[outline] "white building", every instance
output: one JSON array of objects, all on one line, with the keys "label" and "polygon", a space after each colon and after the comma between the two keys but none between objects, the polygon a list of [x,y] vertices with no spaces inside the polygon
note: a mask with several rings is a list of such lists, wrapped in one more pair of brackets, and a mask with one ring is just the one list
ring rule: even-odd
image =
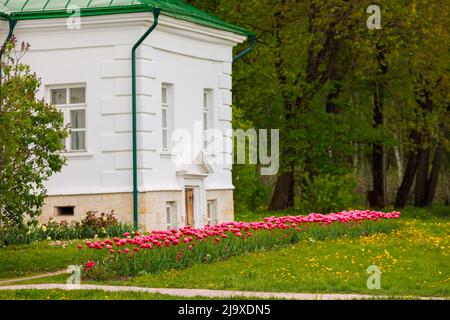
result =
[{"label": "white building", "polygon": [[[42,80],[40,96],[61,108],[66,122],[72,128],[66,143],[67,165],[47,182],[48,195],[41,220],[47,221],[49,217],[65,220],[78,219],[89,211],[109,212],[113,209],[121,221],[142,223],[148,229],[165,229],[184,225],[201,226],[233,219],[233,198],[231,150],[225,151],[223,155],[205,154],[202,134],[196,137],[194,149],[189,164],[179,165],[173,161],[171,134],[177,129],[186,129],[193,134],[196,126],[219,129],[224,133],[231,128],[232,79],[233,46],[245,41],[249,34],[247,30],[225,23],[177,0],[0,0],[2,40],[12,29],[19,42],[25,41],[32,47],[23,59]],[[220,164],[211,164],[211,157],[223,156],[231,161]],[[137,46],[135,59],[131,56],[133,46]],[[231,137],[224,135],[225,142],[231,143]],[[131,70],[135,60],[135,74]],[[136,102],[133,112],[133,97]],[[133,127],[133,113],[136,120]]]}]

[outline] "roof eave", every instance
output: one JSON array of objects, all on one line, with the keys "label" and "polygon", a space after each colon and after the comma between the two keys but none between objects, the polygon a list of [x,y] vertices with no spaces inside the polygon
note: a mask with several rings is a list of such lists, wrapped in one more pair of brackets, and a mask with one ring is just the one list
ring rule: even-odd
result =
[{"label": "roof eave", "polygon": [[[141,4],[137,5],[133,5],[95,8],[80,8],[80,16],[83,17],[105,15],[130,13],[149,12],[153,9],[153,7],[145,4]],[[7,20],[11,18],[15,20],[32,20],[41,19],[64,18],[73,16],[73,12],[66,10],[49,10],[44,12],[40,11],[19,12],[5,13],[0,11],[0,19]],[[236,26],[231,26],[224,22],[223,24],[218,21],[212,21],[196,16],[191,16],[191,18],[197,19],[199,22],[191,22],[208,27],[226,31],[245,36],[249,36],[254,34],[250,30]],[[172,10],[162,9],[162,14],[174,18],[184,20],[179,16],[187,14]]]}]

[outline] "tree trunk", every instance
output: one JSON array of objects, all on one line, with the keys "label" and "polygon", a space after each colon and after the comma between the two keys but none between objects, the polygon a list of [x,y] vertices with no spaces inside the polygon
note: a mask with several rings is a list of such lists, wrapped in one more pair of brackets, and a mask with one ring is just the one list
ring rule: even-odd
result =
[{"label": "tree trunk", "polygon": [[[278,175],[275,187],[269,207],[269,210],[284,210],[294,206],[294,196],[295,180],[294,165],[289,163],[289,171],[282,174]],[[278,80],[281,86],[281,94],[283,99],[285,115],[286,131],[289,131],[293,121],[293,103],[290,94],[286,91],[287,81],[284,71],[284,62],[281,50],[277,49],[276,51],[275,70],[277,74]],[[283,12],[280,10],[275,13],[275,36],[277,48],[281,48],[283,43],[280,32],[280,27],[283,21]],[[283,149],[283,155],[287,158],[295,153],[295,149],[292,148],[292,144],[287,144]]]},{"label": "tree trunk", "polygon": [[[426,193],[425,205],[430,206],[432,205],[439,177],[440,170],[442,165],[442,158],[444,154],[445,150],[445,140],[448,134],[448,126],[447,128],[445,122],[440,124],[443,131],[443,135],[440,140],[433,159],[432,167],[427,186]],[[450,105],[449,108],[450,110]]]},{"label": "tree trunk", "polygon": [[444,143],[445,142],[441,141],[435,153],[433,161],[432,167],[427,186],[426,191],[425,204],[426,206],[430,206],[432,205],[436,189],[439,176],[439,174],[442,162],[442,158],[444,151]]},{"label": "tree trunk", "polygon": [[[385,189],[384,162],[384,147],[382,143],[376,142],[372,144],[372,167],[373,189],[369,192],[368,197],[370,207],[377,208],[381,208],[385,207]],[[377,128],[383,125],[383,115],[382,96],[380,90],[379,84],[377,82],[376,87],[374,103],[374,128]]]},{"label": "tree trunk", "polygon": [[417,158],[418,160],[417,153],[413,150],[409,153],[407,165],[403,178],[403,179],[396,196],[395,205],[396,208],[403,208],[406,204],[407,199],[413,184],[417,168]]},{"label": "tree trunk", "polygon": [[[377,141],[372,144],[372,168],[373,190],[368,193],[368,198],[370,207],[378,208],[382,208],[386,206],[385,192],[385,185],[384,146],[382,141]],[[374,105],[373,116],[374,122],[373,127],[378,128],[382,127],[384,122],[383,108],[384,100],[384,91],[379,80],[375,80]],[[379,77],[383,76],[389,71],[385,59],[385,50],[382,45],[377,45],[377,58],[380,69],[379,73]]]},{"label": "tree trunk", "polygon": [[403,162],[402,157],[399,146],[394,146],[394,153],[396,162],[397,170],[399,181],[402,179],[403,175]]},{"label": "tree trunk", "polygon": [[449,206],[450,204],[450,183],[449,166],[448,161],[445,166],[444,175],[444,181],[445,199],[445,205]]},{"label": "tree trunk", "polygon": [[273,195],[269,209],[271,211],[280,210],[284,210],[290,208],[294,206],[294,184],[295,186],[294,174],[296,173],[292,170],[278,176],[275,189]]},{"label": "tree trunk", "polygon": [[[430,158],[431,150],[429,146],[424,149],[419,147],[418,154],[418,161],[416,177],[415,194],[415,207],[425,207],[427,204],[427,190],[429,179],[429,174]],[[423,119],[423,123],[426,124],[426,120],[425,116],[427,113],[431,114],[433,109],[433,103],[430,92],[426,89],[422,91],[419,91],[419,94],[416,98],[416,100],[424,112]],[[427,145],[430,143],[430,135],[429,130],[426,125],[422,128],[421,139],[421,145]]]},{"label": "tree trunk", "polygon": [[418,161],[416,177],[415,192],[415,207],[426,207],[426,198],[428,179],[429,170],[430,150],[429,148],[426,149],[420,149],[418,153]]}]

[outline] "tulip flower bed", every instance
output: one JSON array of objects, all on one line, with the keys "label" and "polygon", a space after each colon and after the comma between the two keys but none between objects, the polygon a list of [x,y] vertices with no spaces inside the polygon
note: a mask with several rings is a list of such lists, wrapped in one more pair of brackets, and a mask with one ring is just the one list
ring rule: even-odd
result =
[{"label": "tulip flower bed", "polygon": [[146,273],[155,273],[170,269],[185,268],[197,263],[206,263],[228,259],[230,257],[250,252],[267,250],[292,244],[303,240],[312,241],[338,238],[344,236],[354,237],[378,233],[387,233],[396,228],[396,220],[400,215],[399,211],[388,213],[369,211],[344,211],[327,215],[317,214],[312,214],[305,216],[268,217],[261,222],[230,222],[214,226],[206,226],[202,229],[185,227],[178,230],[156,231],[144,235],[136,232],[132,238],[131,233],[125,233],[123,238],[116,237],[102,241],[85,241],[84,245],[78,244],[87,274],[95,278],[99,274],[111,276],[131,276]]}]

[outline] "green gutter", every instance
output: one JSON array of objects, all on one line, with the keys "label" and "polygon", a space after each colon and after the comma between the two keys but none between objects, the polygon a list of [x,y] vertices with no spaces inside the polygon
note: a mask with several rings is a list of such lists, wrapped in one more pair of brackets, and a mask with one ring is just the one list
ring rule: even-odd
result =
[{"label": "green gutter", "polygon": [[[15,16],[9,16],[7,17],[9,24],[9,31],[7,36],[1,49],[0,50],[0,83],[1,85],[2,77],[2,69],[3,55],[6,49],[6,47],[8,43],[11,39],[13,35],[14,29],[17,23],[17,20],[13,17]],[[0,95],[0,106],[1,108],[2,101],[1,92]]]},{"label": "green gutter", "polygon": [[[147,12],[154,7],[158,7],[164,15],[202,25],[248,36],[252,34],[248,29],[233,25],[205,13],[183,2],[183,7],[178,7],[170,6],[170,2],[157,0],[138,0],[142,3],[124,5],[115,5],[113,1],[103,6],[91,7],[86,7],[80,6],[79,13],[81,17],[98,16],[102,15]],[[45,4],[41,10],[25,10],[26,5],[23,5],[21,9],[10,12],[15,15],[17,20],[49,19],[54,18],[66,18],[72,16],[73,12],[66,6],[64,9],[60,8],[56,9],[47,9]],[[0,16],[6,16],[10,13],[0,12]],[[71,2],[67,0],[67,5]]]},{"label": "green gutter", "polygon": [[[11,17],[7,17],[9,24],[9,32],[6,39],[5,40],[3,46],[0,51],[0,61],[2,61],[2,58],[6,48],[7,43],[10,41],[13,35],[14,29],[17,23],[17,21],[14,16],[9,16]],[[1,70],[1,64],[0,66],[0,72]]]},{"label": "green gutter", "polygon": [[[86,8],[80,8],[80,16],[83,17],[116,14],[134,13],[141,12],[149,12],[149,6],[140,4],[138,5],[120,6],[108,7]],[[74,13],[67,10],[48,10],[46,11],[30,11],[16,12],[15,15],[18,20],[48,19],[55,18],[66,18],[72,16]]]},{"label": "green gutter", "polygon": [[153,8],[153,23],[150,27],[145,33],[132,48],[132,125],[133,147],[133,210],[134,226],[137,230],[138,226],[138,186],[137,181],[138,177],[137,170],[138,172],[137,155],[137,112],[136,71],[136,50],[142,43],[150,34],[154,30],[158,24],[159,17],[161,10],[158,8]]},{"label": "green gutter", "polygon": [[250,36],[249,34],[249,39],[250,43],[249,48],[248,48],[233,58],[233,63],[237,62],[239,60],[252,51],[254,47],[255,41],[255,36],[256,35],[252,34]]}]

